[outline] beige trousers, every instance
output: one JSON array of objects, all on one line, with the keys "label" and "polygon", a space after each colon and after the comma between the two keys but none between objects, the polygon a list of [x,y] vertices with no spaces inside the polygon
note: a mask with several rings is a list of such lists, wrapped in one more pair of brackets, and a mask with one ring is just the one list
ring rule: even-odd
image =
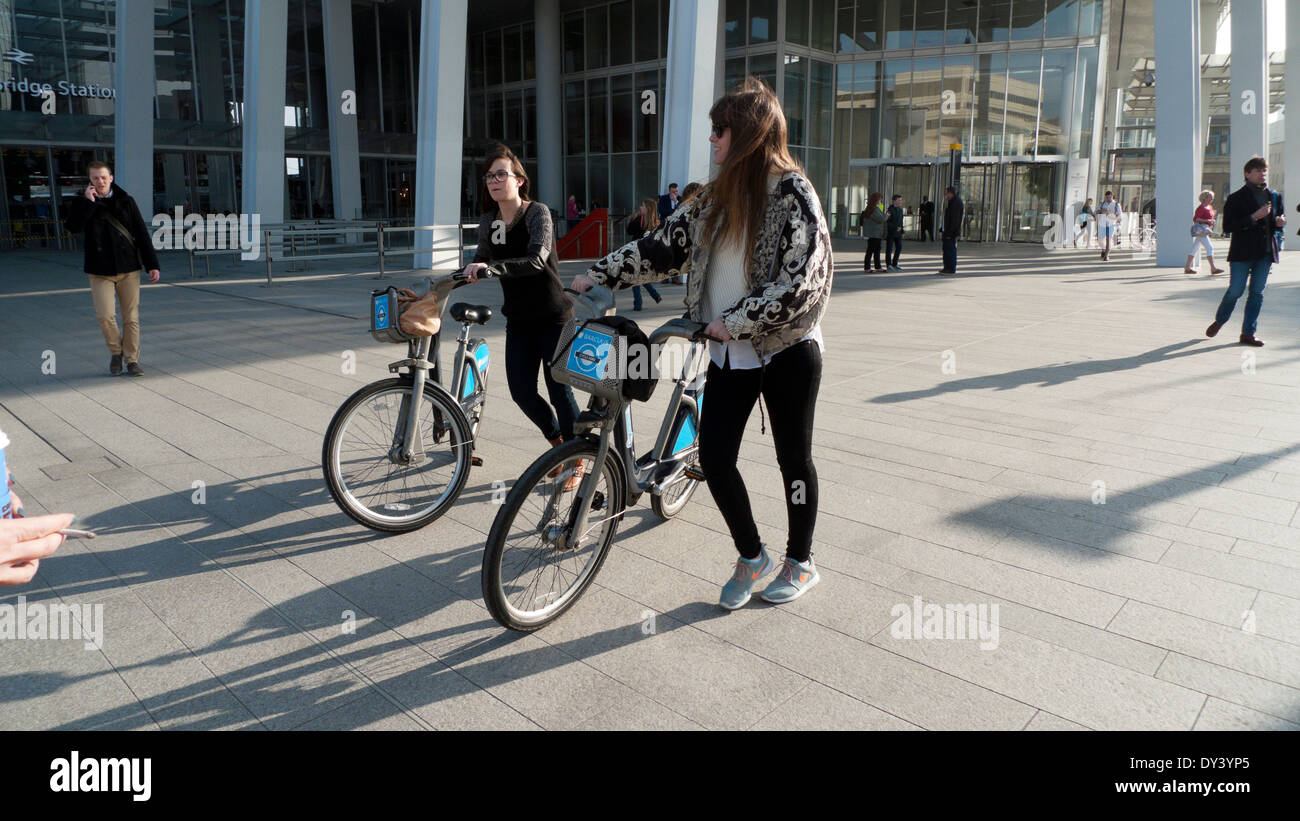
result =
[{"label": "beige trousers", "polygon": [[[139,299],[141,269],[111,277],[88,275],[95,310],[106,344],[112,354],[122,354],[126,363],[138,362],[140,350]],[[117,324],[115,297],[120,304],[124,327],[120,333]]]}]

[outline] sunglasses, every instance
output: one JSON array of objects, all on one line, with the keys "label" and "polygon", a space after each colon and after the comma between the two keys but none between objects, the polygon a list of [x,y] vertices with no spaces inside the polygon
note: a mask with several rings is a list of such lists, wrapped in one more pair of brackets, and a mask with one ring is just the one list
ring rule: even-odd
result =
[{"label": "sunglasses", "polygon": [[496,171],[498,172],[488,173],[483,176],[483,182],[488,183],[494,181],[499,183],[505,181],[508,177],[516,176],[513,172],[505,171]]},{"label": "sunglasses", "polygon": [[723,137],[725,132],[729,126],[714,124],[712,126],[712,134],[719,139]]}]

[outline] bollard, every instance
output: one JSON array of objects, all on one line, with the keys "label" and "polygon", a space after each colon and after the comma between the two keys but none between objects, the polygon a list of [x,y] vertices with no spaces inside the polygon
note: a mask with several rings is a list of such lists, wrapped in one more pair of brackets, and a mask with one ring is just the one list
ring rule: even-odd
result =
[{"label": "bollard", "polygon": [[377,241],[379,272],[379,279],[385,279],[385,262],[384,239],[384,223],[381,219],[377,224]]},{"label": "bollard", "polygon": [[188,250],[189,263],[190,275],[190,279],[195,279],[194,252],[193,247]]},{"label": "bollard", "polygon": [[271,230],[264,230],[264,246],[266,257],[266,272],[267,280],[266,287],[272,287],[272,265],[271,242]]}]

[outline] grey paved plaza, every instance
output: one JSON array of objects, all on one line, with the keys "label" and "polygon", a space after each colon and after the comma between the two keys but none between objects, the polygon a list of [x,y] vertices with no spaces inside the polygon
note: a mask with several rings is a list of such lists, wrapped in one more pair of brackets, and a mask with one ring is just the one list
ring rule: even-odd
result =
[{"label": "grey paved plaza", "polygon": [[[26,588],[3,588],[0,604],[103,604],[102,650],[74,640],[0,640],[0,729],[1296,729],[1300,721],[1300,253],[1288,252],[1267,286],[1258,350],[1236,345],[1243,304],[1216,340],[1203,336],[1227,279],[1158,268],[1124,248],[1103,264],[1094,251],[962,245],[959,277],[938,277],[938,244],[906,243],[901,274],[863,274],[860,243],[839,243],[814,444],[822,495],[814,551],[823,581],[796,603],[721,611],[716,602],[736,556],[717,509],[703,488],[677,520],[659,524],[646,505],[630,511],[596,584],[568,615],[534,635],[508,633],[491,619],[480,597],[480,554],[495,511],[493,481],[512,482],[546,446],[506,391],[502,321],[484,327],[495,361],[476,467],[458,507],[422,531],[388,537],[353,524],[328,498],[319,467],[322,435],[334,411],[357,387],[380,378],[404,349],[372,342],[367,332],[368,273],[282,273],[268,290],[258,264],[191,281],[184,257],[164,255],[164,282],[142,289],[144,379],[110,378],[79,252],[15,251],[0,256],[0,423],[12,442],[7,454],[28,513],[71,511],[100,538],[66,543]],[[740,459],[764,539],[781,552],[786,515],[772,444],[752,415]],[[903,636],[917,604],[996,609],[997,638]],[[679,313],[683,287],[665,285],[665,302],[634,315],[647,330]],[[500,286],[489,282],[456,297],[500,305]],[[668,390],[635,415],[647,438]]]}]

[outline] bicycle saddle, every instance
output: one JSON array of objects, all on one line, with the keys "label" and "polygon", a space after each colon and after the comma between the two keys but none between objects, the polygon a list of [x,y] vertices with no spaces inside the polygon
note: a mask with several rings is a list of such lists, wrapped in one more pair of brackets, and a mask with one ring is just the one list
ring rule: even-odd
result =
[{"label": "bicycle saddle", "polygon": [[450,306],[449,312],[454,321],[465,323],[483,324],[489,321],[492,316],[492,310],[486,305],[472,305],[465,303],[455,303]]}]

